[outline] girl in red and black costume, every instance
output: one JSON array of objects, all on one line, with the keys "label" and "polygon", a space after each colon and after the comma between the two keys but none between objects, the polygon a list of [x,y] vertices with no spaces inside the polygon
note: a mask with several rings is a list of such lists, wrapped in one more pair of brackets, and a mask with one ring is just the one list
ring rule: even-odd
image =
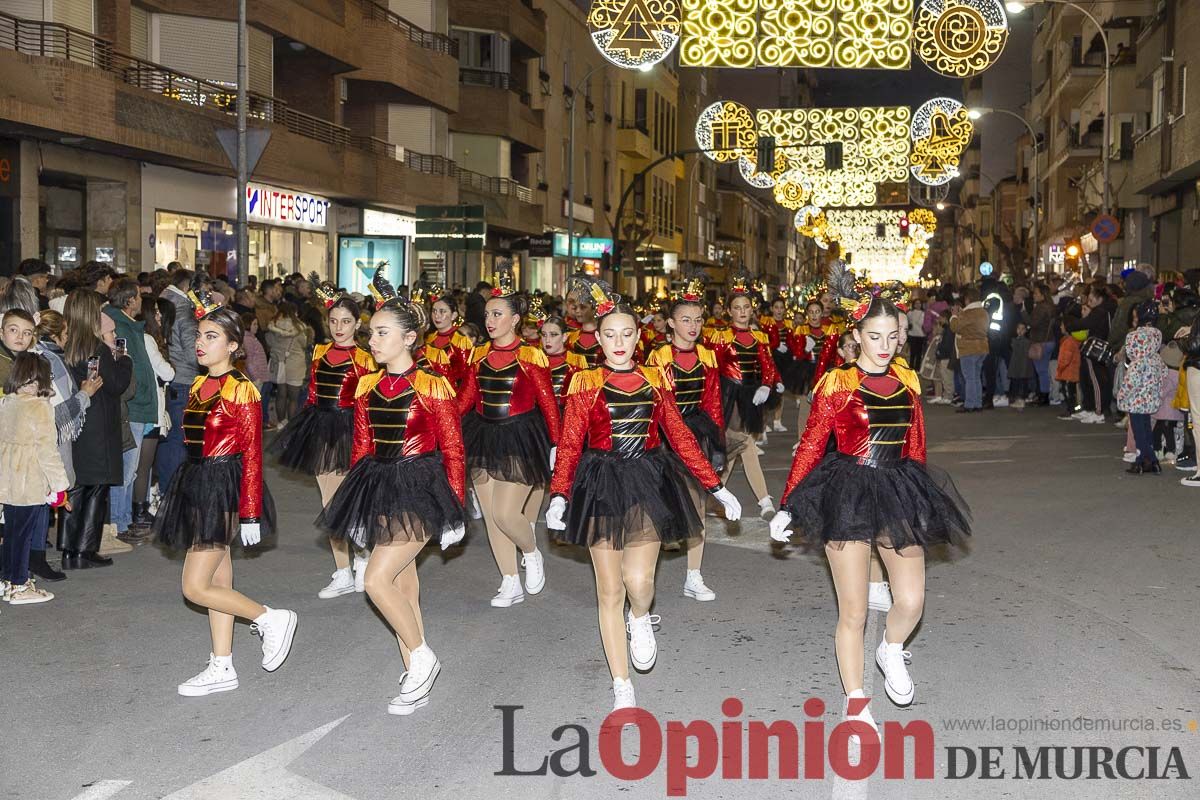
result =
[{"label": "girl in red and black costume", "polygon": [[422,305],[400,299],[378,269],[370,287],[378,306],[370,322],[372,355],[386,368],[363,377],[357,384],[354,403],[353,466],[316,522],[334,538],[372,549],[365,580],[367,594],[400,640],[406,671],[401,677],[400,694],[389,703],[388,713],[407,716],[426,704],[441,664],[426,642],[420,609],[416,557],[428,541],[439,540],[443,550],[462,539],[464,532],[465,460],[453,389],[445,377],[418,365],[414,357],[427,321]]},{"label": "girl in red and black costume", "polygon": [[[359,380],[378,369],[369,352],[358,346],[356,340],[362,308],[355,300],[314,274],[311,279],[318,299],[325,305],[332,342],[315,346],[311,363],[308,396],[305,406],[271,445],[271,451],[278,454],[282,466],[315,476],[323,506],[328,503],[344,478],[350,464],[354,399]],[[319,598],[328,599],[363,590],[368,554],[356,554],[352,571],[349,546],[345,540],[330,538],[335,566],[331,582],[317,593]]]},{"label": "girl in red and black costume", "polygon": [[541,324],[541,346],[548,360],[553,390],[561,413],[565,406],[567,389],[571,376],[577,372],[589,368],[586,358],[565,350],[567,330],[567,324],[562,318],[554,316],[547,319]]},{"label": "girl in red and black costume", "polygon": [[[529,308],[526,298],[513,290],[511,272],[501,270],[485,308],[485,323],[491,342],[476,348],[458,406],[463,417],[463,434],[471,481],[482,510],[492,551],[502,577],[501,587],[491,601],[492,607],[508,607],[524,600],[524,591],[538,595],[545,585],[543,557],[536,545],[535,526],[552,467],[552,448],[559,439],[559,413],[546,354],[518,339],[521,323]],[[521,564],[526,570],[523,592],[516,557],[516,549],[522,553]]]},{"label": "girl in red and black costume", "polygon": [[[606,365],[575,374],[569,388],[561,449],[551,487],[554,495],[547,512],[547,526],[565,542],[588,547],[596,575],[601,636],[613,683],[616,709],[636,706],[627,658],[642,672],[654,666],[657,650],[653,628],[658,619],[652,616],[654,574],[661,543],[694,537],[702,523],[687,493],[688,472],[724,506],[728,518],[736,520],[741,513],[737,500],[721,483],[681,416],[660,369],[634,365],[639,334],[638,319],[602,282],[592,281],[588,296],[595,301]],[[622,617],[627,597],[630,605],[627,625]],[[661,447],[664,434],[672,450]],[[631,635],[627,654],[626,631]]]},{"label": "girl in red and black costume", "polygon": [[186,600],[208,609],[212,649],[206,669],[178,687],[180,696],[200,696],[237,689],[238,679],[231,660],[234,618],[252,619],[252,630],[262,636],[263,668],[274,672],[289,654],[298,618],[293,611],[265,607],[234,590],[230,547],[238,537],[246,548],[254,545],[275,529],[275,507],[262,477],[262,419],[260,395],[250,380],[232,366],[240,354],[244,334],[238,313],[212,304],[199,275],[190,293],[199,321],[195,344],[197,362],[208,371],[194,379],[183,416],[183,434],[188,457],[175,473],[163,497],[152,529],[158,542],[172,549],[186,550],[181,583]]},{"label": "girl in red and black costume", "polygon": [[[672,332],[672,342],[656,349],[647,359],[646,366],[660,368],[672,390],[672,396],[685,423],[695,438],[706,458],[719,475],[724,469],[726,460],[724,421],[721,402],[720,373],[715,353],[698,341],[704,323],[703,276],[691,278],[674,298],[669,309],[668,323]],[[704,526],[700,525],[698,536],[687,541],[687,570],[684,586],[684,595],[699,601],[715,600],[715,594],[704,582],[701,572],[704,548]],[[706,494],[698,481],[690,480],[687,485],[698,516],[704,520]]]},{"label": "girl in red and black costume", "polygon": [[[425,337],[424,354],[432,367],[447,377],[456,392],[461,391],[469,366],[471,354],[474,348],[474,342],[459,330],[462,323],[452,298],[446,294],[441,286],[435,284],[427,288],[420,288],[413,292],[413,302],[426,302],[429,309],[429,315],[433,328]],[[441,359],[432,354],[433,350],[441,351],[447,358]]]},{"label": "girl in red and black costume", "polygon": [[567,350],[584,358],[590,367],[599,366],[603,360],[603,353],[598,339],[597,320],[593,306],[588,300],[587,295],[590,277],[583,273],[577,273],[568,280],[566,291],[575,298],[575,317],[580,325],[567,333]]},{"label": "girl in red and black costume", "polygon": [[[823,545],[831,568],[839,609],[835,648],[849,717],[875,726],[862,690],[865,625],[872,544],[877,546],[890,578],[893,601],[875,659],[885,678],[885,691],[896,705],[909,705],[915,694],[903,647],[923,612],[925,550],[932,545],[957,542],[969,534],[969,511],[947,476],[927,466],[920,383],[914,371],[895,361],[899,343],[895,289],[867,290],[863,296],[855,293],[853,276],[841,263],[835,264],[829,285],[853,301],[854,334],[861,347],[857,361],[829,371],[817,387],[807,426],[797,450],[778,514],[769,523],[773,539],[787,541],[793,521],[812,544]],[[836,451],[826,454],[831,433],[836,437]]]},{"label": "girl in red and black costume", "polygon": [[[794,369],[794,361],[788,341],[792,326],[792,321],[787,315],[787,300],[781,296],[777,296],[770,302],[769,313],[759,316],[759,327],[768,337],[768,343],[779,379],[786,391],[790,391],[789,379]],[[776,432],[787,432],[787,428],[782,421],[783,397],[774,393],[767,403],[769,430]]]},{"label": "girl in red and black costume", "polygon": [[638,353],[638,361],[642,363],[654,352],[670,342],[667,310],[661,306],[667,301],[660,302],[656,299],[652,305],[649,321],[645,323],[642,327]]},{"label": "girl in red and black costume", "polygon": [[733,280],[729,301],[730,327],[709,333],[706,343],[716,352],[722,375],[722,401],[727,428],[728,458],[724,476],[727,480],[736,459],[741,458],[751,488],[759,502],[760,513],[764,518],[774,512],[773,501],[768,492],[758,457],[756,440],[764,434],[763,407],[774,393],[783,391],[770,349],[768,336],[761,331],[750,329],[756,302],[751,276],[741,272]]}]

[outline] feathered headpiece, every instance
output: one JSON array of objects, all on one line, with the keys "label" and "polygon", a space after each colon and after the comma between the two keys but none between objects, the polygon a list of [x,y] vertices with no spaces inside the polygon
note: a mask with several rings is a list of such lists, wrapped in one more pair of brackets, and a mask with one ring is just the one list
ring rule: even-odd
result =
[{"label": "feathered headpiece", "polygon": [[678,302],[699,303],[703,302],[705,286],[707,281],[707,274],[701,269],[687,274],[683,285],[672,296],[673,301]]},{"label": "feathered headpiece", "polygon": [[568,290],[577,294],[581,300],[589,303],[593,308],[598,319],[611,312],[612,312],[621,299],[620,295],[612,293],[610,286],[604,281],[578,272],[570,278],[568,284]]},{"label": "feathered headpiece", "polygon": [[511,261],[506,260],[498,263],[496,272],[493,281],[493,288],[491,292],[492,297],[504,298],[509,297],[517,293],[515,288],[511,266]]},{"label": "feathered headpiece", "polygon": [[732,297],[745,296],[754,299],[757,295],[757,286],[753,275],[749,271],[742,270],[734,274],[731,283],[729,292]]},{"label": "feathered headpiece", "polygon": [[193,278],[187,295],[194,307],[194,313],[197,321],[219,308],[220,304],[213,301],[211,293],[205,286],[207,274],[198,272]]},{"label": "feathered headpiece", "polygon": [[843,260],[839,259],[831,263],[829,270],[828,288],[838,299],[840,306],[846,311],[853,322],[861,322],[875,299],[880,299],[895,304],[899,310],[906,311],[909,294],[907,289],[899,282],[877,285],[866,285],[859,281]]},{"label": "feathered headpiece", "polygon": [[424,302],[431,306],[440,300],[444,294],[444,288],[438,283],[428,284],[423,282],[416,284],[410,294],[412,302]]},{"label": "feathered headpiece", "polygon": [[390,262],[385,260],[378,263],[375,272],[369,285],[370,291],[375,300],[377,309],[389,304],[397,304],[402,300],[393,286],[384,275],[384,271]]},{"label": "feathered headpiece", "polygon": [[544,308],[542,296],[538,295],[531,298],[529,305],[529,310],[525,318],[525,323],[533,325],[540,330],[544,322],[548,319],[548,315]]},{"label": "feathered headpiece", "polygon": [[320,278],[319,274],[314,271],[309,274],[309,281],[312,285],[315,294],[327,310],[331,308],[338,300],[345,296],[345,293],[331,283]]}]

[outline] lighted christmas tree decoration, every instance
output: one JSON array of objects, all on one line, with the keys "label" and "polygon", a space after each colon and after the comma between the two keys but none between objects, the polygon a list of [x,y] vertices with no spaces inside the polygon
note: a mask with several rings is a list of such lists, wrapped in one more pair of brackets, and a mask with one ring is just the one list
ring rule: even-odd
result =
[{"label": "lighted christmas tree decoration", "polygon": [[734,101],[719,101],[707,107],[699,114],[695,128],[695,135],[698,146],[704,150],[707,157],[718,162],[729,162],[744,157],[754,159],[757,142],[757,134],[754,116],[747,107]]},{"label": "lighted christmas tree decoration", "polygon": [[940,185],[948,182],[959,174],[958,167],[960,157],[969,144],[973,133],[973,126],[969,118],[967,109],[959,102],[951,98],[939,97],[925,102],[912,114],[911,129],[912,149],[909,157],[911,173],[916,180],[929,185]]},{"label": "lighted christmas tree decoration", "polygon": [[914,33],[918,55],[932,69],[949,77],[963,78],[979,74],[992,65],[1002,52],[1009,34],[1007,15],[1001,0],[924,0],[917,15]]},{"label": "lighted christmas tree decoration", "polygon": [[676,0],[593,0],[588,14],[588,24],[592,39],[603,56],[617,66],[629,69],[648,68],[666,58],[679,40],[681,25],[679,6]]}]

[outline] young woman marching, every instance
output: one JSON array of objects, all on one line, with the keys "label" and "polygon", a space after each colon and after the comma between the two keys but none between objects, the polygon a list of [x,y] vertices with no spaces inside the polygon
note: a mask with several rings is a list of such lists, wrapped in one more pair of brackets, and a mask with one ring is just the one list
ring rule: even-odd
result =
[{"label": "young woman marching", "polygon": [[[647,366],[660,368],[666,378],[679,412],[708,461],[719,475],[724,470],[727,457],[718,363],[712,350],[698,343],[704,319],[702,278],[692,278],[674,299],[670,308],[668,323],[672,331],[672,342],[655,350],[647,360]],[[683,594],[698,601],[715,600],[715,594],[705,583],[701,574],[704,546],[704,527],[701,523],[697,537],[687,540],[687,570]],[[703,522],[705,515],[706,496],[703,486],[693,479],[688,481],[688,489],[697,514]]]},{"label": "young woman marching", "polygon": [[233,589],[233,569],[229,549],[237,537],[246,548],[258,544],[263,534],[274,530],[275,509],[262,475],[262,417],[260,397],[252,382],[232,366],[240,354],[244,334],[238,314],[230,308],[213,305],[198,279],[189,293],[199,319],[195,348],[198,364],[208,371],[193,380],[183,418],[183,434],[188,456],[174,474],[162,500],[152,528],[157,541],[170,548],[186,550],[182,582],[185,599],[208,610],[212,649],[206,669],[177,687],[181,696],[200,696],[237,689],[239,681],[231,658],[234,618],[252,619],[251,629],[262,637],[262,667],[275,672],[289,655],[298,619],[293,611],[265,607]]},{"label": "young woman marching", "polygon": [[428,359],[430,350],[439,350],[447,356],[446,365],[437,369],[448,377],[456,391],[460,391],[469,368],[471,354],[474,348],[474,342],[458,330],[462,323],[452,297],[446,294],[442,287],[436,284],[426,289],[422,289],[413,293],[413,301],[423,300],[429,307],[429,317],[434,328],[425,337],[425,353]]},{"label": "young woman marching", "polygon": [[[645,672],[654,666],[657,650],[653,627],[658,620],[651,613],[655,569],[661,543],[695,536],[702,523],[687,493],[687,471],[722,504],[729,519],[738,520],[741,508],[735,498],[720,482],[682,418],[660,369],[634,365],[639,332],[636,314],[598,281],[589,292],[596,302],[606,366],[576,374],[569,388],[561,451],[552,482],[553,497],[546,515],[547,524],[563,541],[588,547],[595,572],[601,637],[613,682],[616,709],[636,706],[628,665],[630,655],[636,668]],[[627,623],[622,624],[626,598],[630,604]],[[672,450],[661,447],[664,434]],[[631,635],[627,654],[626,631]]]},{"label": "young woman marching", "polygon": [[[788,389],[788,378],[794,370],[794,359],[788,342],[793,323],[787,314],[787,303],[784,297],[777,297],[770,303],[770,313],[759,317],[759,327],[768,337],[768,342],[779,380]],[[783,404],[781,395],[773,393],[766,406],[769,429],[775,432],[787,432],[787,428],[782,421]]]},{"label": "young woman marching", "polygon": [[560,412],[565,408],[566,393],[570,378],[574,373],[589,368],[587,360],[576,353],[566,351],[567,325],[561,317],[549,317],[541,326],[541,345],[549,363],[552,385]]},{"label": "young woman marching", "polygon": [[705,342],[716,352],[721,369],[723,405],[727,429],[726,437],[730,452],[724,476],[727,480],[735,460],[740,458],[752,490],[758,499],[761,516],[767,517],[774,512],[773,501],[768,492],[759,461],[755,442],[764,432],[763,406],[774,392],[782,392],[782,387],[770,352],[768,336],[762,332],[749,329],[754,309],[754,295],[749,274],[742,273],[734,278],[729,306],[731,325],[726,329],[713,332]]},{"label": "young woman marching", "polygon": [[375,360],[386,368],[359,379],[355,394],[351,469],[316,522],[336,540],[349,541],[372,552],[366,571],[366,592],[398,637],[406,670],[400,680],[400,694],[388,704],[388,714],[409,715],[428,703],[429,693],[440,671],[440,662],[426,642],[420,607],[416,557],[429,540],[439,540],[443,550],[462,539],[464,532],[465,463],[460,428],[452,387],[445,377],[417,365],[414,356],[427,320],[421,304],[404,301],[378,270],[370,286],[378,304],[370,323],[370,347]]},{"label": "young woman marching", "polygon": [[471,481],[483,513],[491,548],[503,581],[491,603],[492,607],[509,607],[524,600],[515,551],[522,552],[521,564],[526,569],[524,590],[536,595],[542,591],[545,581],[543,557],[536,545],[535,524],[553,464],[552,448],[559,438],[559,414],[546,355],[539,349],[523,343],[517,336],[528,305],[526,299],[513,290],[511,274],[503,271],[496,278],[492,295],[485,307],[485,324],[492,341],[475,349],[458,407],[463,417],[463,435]]},{"label": "young woman marching", "polygon": [[[271,451],[279,454],[281,465],[316,477],[322,506],[327,505],[349,469],[355,392],[360,378],[377,370],[373,357],[355,343],[362,308],[356,301],[314,275],[312,280],[318,298],[325,305],[332,342],[315,346],[310,370],[307,404],[272,444]],[[368,555],[356,553],[352,572],[349,545],[345,539],[330,538],[335,568],[331,582],[317,593],[319,598],[326,599],[363,591]]]},{"label": "young woman marching", "polygon": [[[887,615],[884,636],[876,652],[876,663],[884,675],[886,692],[896,705],[908,705],[915,695],[903,645],[923,615],[925,548],[969,536],[969,511],[948,477],[927,467],[920,384],[915,372],[895,362],[899,339],[896,308],[890,290],[855,293],[852,274],[838,263],[829,284],[855,305],[851,315],[860,349],[858,360],[828,372],[816,389],[812,410],[792,466],[779,512],[770,522],[772,539],[787,541],[793,521],[811,543],[824,545],[833,577],[839,612],[834,645],[846,698],[863,698],[864,629],[868,606],[869,569],[872,545],[877,546],[889,575],[894,603]],[[876,727],[870,712],[865,706],[851,717]],[[826,455],[826,442],[835,430],[837,451]]]},{"label": "young woman marching", "polygon": [[579,327],[567,332],[567,350],[586,359],[590,367],[598,366],[604,360],[597,332],[597,319],[592,305],[587,299],[589,276],[578,274],[569,278],[567,286],[568,293],[575,296],[575,317],[579,323]]}]

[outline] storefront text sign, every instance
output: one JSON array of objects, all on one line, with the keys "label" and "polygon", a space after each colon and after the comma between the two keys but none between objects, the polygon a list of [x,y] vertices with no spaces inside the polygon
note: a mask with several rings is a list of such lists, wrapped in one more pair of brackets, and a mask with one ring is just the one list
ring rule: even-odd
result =
[{"label": "storefront text sign", "polygon": [[251,221],[264,222],[272,225],[327,230],[330,201],[320,197],[250,182],[247,186],[247,202],[248,216]]}]

